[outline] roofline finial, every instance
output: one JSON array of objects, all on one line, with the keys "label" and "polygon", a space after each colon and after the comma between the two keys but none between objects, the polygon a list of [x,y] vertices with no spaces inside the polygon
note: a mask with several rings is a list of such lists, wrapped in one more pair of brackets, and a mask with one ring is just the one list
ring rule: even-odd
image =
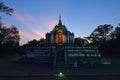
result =
[{"label": "roofline finial", "polygon": [[61,20],[61,14],[59,14],[59,20]]},{"label": "roofline finial", "polygon": [[62,25],[61,14],[59,14],[59,20],[58,25]]}]

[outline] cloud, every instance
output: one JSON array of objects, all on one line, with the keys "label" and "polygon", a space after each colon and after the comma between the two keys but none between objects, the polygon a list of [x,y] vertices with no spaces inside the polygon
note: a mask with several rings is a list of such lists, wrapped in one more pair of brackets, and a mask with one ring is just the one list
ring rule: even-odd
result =
[{"label": "cloud", "polygon": [[[32,16],[28,14],[24,15],[26,14],[23,15],[23,14],[16,13],[14,16],[15,20],[16,19],[27,27],[32,30],[32,29],[36,27],[36,25],[37,24],[41,24],[43,25],[38,27],[41,28],[42,27],[43,28],[44,27],[48,29],[48,30],[52,30],[54,26],[58,23],[58,20],[50,16],[44,16],[40,17],[40,20],[38,15],[38,17]],[[36,24],[35,24],[35,23],[36,23]]]},{"label": "cloud", "polygon": [[21,36],[28,39],[32,39],[35,35],[31,34],[32,33],[22,30],[18,31],[20,32],[20,36]]},{"label": "cloud", "polygon": [[57,26],[58,20],[50,16],[43,16],[43,18],[42,16],[40,20],[42,21],[42,22],[45,28],[46,27],[49,31],[53,29],[56,24]]},{"label": "cloud", "polygon": [[21,38],[20,43],[20,44],[24,44],[28,42],[27,41],[35,39],[39,40],[41,38],[45,38],[45,34],[47,31],[51,31],[56,24],[57,24],[58,20],[52,17],[48,16],[41,16],[43,17],[37,16],[39,17],[32,16],[28,14],[25,14],[15,13],[13,17],[15,19],[26,27],[28,29],[24,29],[24,31],[22,27],[19,28],[21,28],[20,33]]},{"label": "cloud", "polygon": [[41,38],[45,38],[45,32],[40,31],[36,29],[33,29],[32,32],[40,39]]},{"label": "cloud", "polygon": [[14,17],[21,22],[23,22],[34,21],[36,19],[32,16],[27,14],[23,14],[25,15],[18,13],[16,13],[12,16]]},{"label": "cloud", "polygon": [[24,45],[23,44],[27,43],[28,40],[32,40],[34,36],[34,35],[28,32],[23,30],[19,30],[20,38],[20,45]]},{"label": "cloud", "polygon": [[[34,39],[39,40],[40,38],[46,38],[44,37],[45,34],[44,34],[44,32],[41,32],[39,30],[36,30],[36,29],[32,30],[33,33],[30,32],[28,32],[24,30],[19,30],[19,33],[20,33],[20,38],[21,38],[20,45],[26,44],[29,41]],[[33,34],[34,33],[34,34]]]},{"label": "cloud", "polygon": [[50,22],[46,25],[47,27],[48,28],[50,29],[48,30],[52,30],[55,26],[57,24],[58,20],[54,20]]},{"label": "cloud", "polygon": [[36,19],[34,17],[30,15],[26,15],[26,19],[30,21],[34,21]]}]

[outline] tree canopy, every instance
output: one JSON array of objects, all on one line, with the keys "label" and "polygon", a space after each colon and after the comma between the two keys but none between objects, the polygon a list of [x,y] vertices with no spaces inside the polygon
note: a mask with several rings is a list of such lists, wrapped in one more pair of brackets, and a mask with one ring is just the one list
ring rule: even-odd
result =
[{"label": "tree canopy", "polygon": [[[1,52],[0,56],[6,56],[11,55],[17,53],[18,53],[19,42],[20,40],[19,31],[16,26],[13,25],[9,26],[5,26],[3,22],[0,20],[0,52]],[[10,16],[11,16],[14,10],[12,9],[14,8],[11,8],[5,5],[4,3],[0,2],[0,13],[4,12],[6,14]],[[1,15],[0,18],[1,20]]]},{"label": "tree canopy", "polygon": [[11,25],[8,29],[6,26],[5,27],[3,23],[0,23],[0,45],[3,45],[8,43],[9,42],[15,43],[11,45],[19,45],[19,42],[20,38],[18,29],[13,25]]},{"label": "tree canopy", "polygon": [[8,6],[7,6],[2,2],[0,2],[0,12],[3,12],[8,15],[12,15],[13,11],[14,12],[13,8],[11,8]]},{"label": "tree canopy", "polygon": [[90,38],[94,41],[99,41],[106,40],[108,36],[111,32],[113,28],[113,26],[109,24],[103,24],[105,25],[100,25],[90,34]]},{"label": "tree canopy", "polygon": [[103,24],[105,25],[100,25],[92,32],[88,38],[93,41],[92,42],[92,43],[88,45],[97,46],[98,46],[99,50],[103,56],[113,56],[117,57],[120,56],[119,52],[120,52],[119,48],[120,46],[120,24],[116,27],[113,28],[113,26],[109,24]]}]

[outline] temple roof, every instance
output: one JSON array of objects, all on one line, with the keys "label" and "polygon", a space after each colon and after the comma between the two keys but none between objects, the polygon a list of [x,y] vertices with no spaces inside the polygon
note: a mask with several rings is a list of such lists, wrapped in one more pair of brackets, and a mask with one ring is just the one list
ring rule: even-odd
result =
[{"label": "temple roof", "polygon": [[63,30],[65,32],[70,32],[66,27],[66,26],[62,24],[61,15],[59,15],[59,18],[58,25],[55,26],[51,32],[53,33],[58,31],[59,30]]}]

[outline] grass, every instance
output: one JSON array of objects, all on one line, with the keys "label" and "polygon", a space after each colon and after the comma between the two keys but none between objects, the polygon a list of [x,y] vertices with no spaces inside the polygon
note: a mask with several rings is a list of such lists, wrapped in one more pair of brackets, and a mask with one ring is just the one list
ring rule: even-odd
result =
[{"label": "grass", "polygon": [[119,59],[117,60],[111,60],[111,64],[106,64],[98,63],[94,64],[95,68],[102,69],[120,69],[120,60]]},{"label": "grass", "polygon": [[[4,71],[4,70],[7,71],[8,70],[8,71],[12,71],[12,70],[20,71],[21,70],[21,71],[38,70],[39,69],[39,70],[45,69],[45,70],[49,70],[49,67],[51,69],[51,66],[45,66],[43,67],[43,65],[40,64],[35,64],[35,63],[14,63],[14,60],[18,59],[18,58],[20,58],[20,56],[16,56],[16,55],[15,56],[10,56],[0,59],[0,71]],[[46,68],[46,69],[45,68]]]},{"label": "grass", "polygon": [[27,70],[28,68],[28,70],[34,67],[35,65],[34,64],[30,65],[32,64],[15,64],[13,61],[19,58],[21,56],[15,56],[17,55],[13,56],[10,56],[0,59],[0,70]]}]

